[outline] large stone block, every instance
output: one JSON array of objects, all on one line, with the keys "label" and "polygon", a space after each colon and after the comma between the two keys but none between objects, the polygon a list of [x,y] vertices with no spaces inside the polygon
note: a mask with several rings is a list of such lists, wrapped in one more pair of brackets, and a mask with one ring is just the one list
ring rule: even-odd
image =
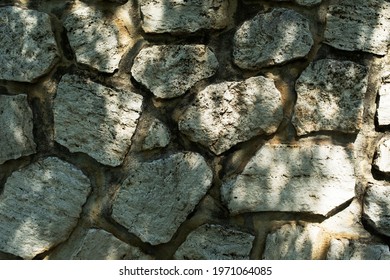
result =
[{"label": "large stone block", "polygon": [[382,126],[390,125],[390,83],[386,83],[381,86],[379,90],[379,102],[377,111],[378,123],[381,127]]},{"label": "large stone block", "polygon": [[390,135],[385,135],[380,141],[377,146],[376,151],[376,156],[374,160],[374,167],[378,170],[385,173],[390,173]]},{"label": "large stone block", "polygon": [[342,238],[343,239],[331,239],[329,249],[327,255],[327,260],[390,260],[390,253],[388,245],[376,243],[367,243],[357,240],[350,240]]}]

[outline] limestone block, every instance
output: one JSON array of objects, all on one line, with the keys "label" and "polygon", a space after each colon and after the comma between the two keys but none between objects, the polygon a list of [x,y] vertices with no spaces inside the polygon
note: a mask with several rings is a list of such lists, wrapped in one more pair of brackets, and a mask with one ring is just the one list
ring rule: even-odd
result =
[{"label": "limestone block", "polygon": [[390,260],[390,252],[388,246],[384,244],[374,243],[365,243],[361,241],[357,240],[339,239],[331,239],[330,246],[327,255],[327,260]]},{"label": "limestone block", "polygon": [[191,33],[203,29],[222,29],[226,27],[229,21],[228,15],[229,13],[229,1],[225,0],[142,0],[140,3],[142,18],[142,27],[145,32],[150,33]]},{"label": "limestone block", "polygon": [[314,131],[329,130],[334,130],[347,133],[358,133],[361,127],[363,122],[362,118],[364,106],[364,97],[367,89],[368,77],[368,72],[366,67],[357,64],[349,61],[339,61],[328,59],[323,59],[310,64],[308,68],[304,70],[296,83],[296,89],[298,96],[292,121],[297,131],[297,135],[303,135]]},{"label": "limestone block", "polygon": [[210,77],[215,74],[218,68],[218,62],[214,54],[209,48],[204,45],[157,45],[142,49],[136,57],[131,72],[134,78],[148,88],[156,97],[163,98],[173,98],[182,95],[197,82],[203,79]]},{"label": "limestone block", "polygon": [[26,10],[14,6],[0,7],[0,79],[24,82],[31,82],[48,72],[57,60],[58,54],[57,46],[51,26],[50,19],[48,15],[44,13],[32,10]]},{"label": "limestone block", "polygon": [[390,125],[390,83],[386,83],[381,86],[379,90],[379,102],[377,112],[378,120],[378,124],[381,126]]},{"label": "limestone block", "polygon": [[26,259],[30,259],[39,254],[66,240],[76,225],[85,202],[90,191],[90,181],[82,172],[72,165],[57,158],[50,157],[30,165],[12,174],[5,183],[4,190],[0,197],[0,250]]},{"label": "limestone block", "polygon": [[114,16],[105,15],[101,10],[83,5],[73,11],[64,18],[63,23],[67,31],[68,40],[76,55],[77,62],[91,66],[99,71],[113,73],[118,67],[120,61],[130,41],[130,38],[123,22]]},{"label": "limestone block", "polygon": [[280,64],[299,58],[305,57],[310,50],[313,44],[313,40],[310,31],[309,21],[306,18],[294,11],[282,8],[277,8],[267,13],[260,13],[250,20],[245,22],[237,31],[234,37],[234,44],[233,55],[235,64],[244,69],[250,69],[255,70],[265,66]]},{"label": "limestone block", "polygon": [[213,152],[218,155],[226,151],[238,143],[248,140],[256,135],[265,134],[271,134],[275,132],[283,118],[283,111],[280,92],[275,87],[274,82],[270,79],[260,76],[237,82],[225,82],[208,86],[197,94],[194,101],[190,104],[186,110],[179,118],[178,122],[179,130],[186,135],[193,141],[208,147]]},{"label": "limestone block", "polygon": [[189,234],[184,243],[183,242],[174,255],[174,259],[185,260],[248,260],[254,238],[253,235],[239,231],[230,229],[219,225],[206,224],[206,225],[201,226]]},{"label": "limestone block", "polygon": [[364,198],[363,205],[363,217],[367,222],[370,225],[376,229],[380,233],[387,236],[390,236],[390,184],[382,185],[374,184],[370,184],[367,188]]},{"label": "limestone block", "polygon": [[222,198],[233,215],[248,212],[266,211],[305,212],[315,214],[326,215],[338,206],[353,198],[355,183],[353,159],[349,150],[341,146],[331,145],[321,145],[308,143],[299,145],[274,145],[268,144],[264,145],[248,163],[242,173],[236,177],[226,180],[221,187]]},{"label": "limestone block", "polygon": [[329,6],[327,17],[327,23],[324,36],[326,43],[336,48],[349,51],[362,51],[369,52],[380,55],[385,55],[389,46],[390,34],[388,31],[390,28],[390,3],[385,0],[373,0],[369,1],[363,0],[343,0]]},{"label": "limestone block", "polygon": [[33,132],[33,114],[27,102],[27,95],[21,95],[10,96],[0,95],[0,164],[1,164],[10,159],[16,159],[22,156],[26,156],[35,153],[36,149],[36,144],[34,143]]},{"label": "limestone block", "polygon": [[141,238],[142,241],[155,245],[168,242],[176,231],[179,226],[199,202],[201,198],[205,195],[211,184],[212,178],[212,172],[203,158],[198,154],[189,152],[187,153],[178,153],[165,158],[149,162],[142,163],[134,169],[123,183],[116,197],[113,205],[112,216],[116,221]]},{"label": "limestone block", "polygon": [[117,166],[121,164],[131,144],[131,139],[135,131],[138,120],[140,116],[142,104],[142,96],[128,91],[118,90],[112,89],[83,78],[73,75],[66,74],[62,78],[58,86],[57,92],[54,102],[54,112],[55,140],[62,145],[66,147],[72,152],[81,152],[86,153],[101,163],[106,165]]},{"label": "limestone block", "polygon": [[385,173],[390,173],[390,135],[385,135],[380,141],[376,149],[376,157],[374,161],[374,167],[378,170]]},{"label": "limestone block", "polygon": [[165,147],[169,144],[170,140],[170,133],[168,128],[160,121],[156,119],[155,119],[149,128],[147,135],[144,140],[144,142],[142,148],[145,150],[150,150],[156,148],[160,148]]}]

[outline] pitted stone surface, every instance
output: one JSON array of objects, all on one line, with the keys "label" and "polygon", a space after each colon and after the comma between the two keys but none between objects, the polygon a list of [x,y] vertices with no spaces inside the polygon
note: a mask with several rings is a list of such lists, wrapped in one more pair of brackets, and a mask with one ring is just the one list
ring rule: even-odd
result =
[{"label": "pitted stone surface", "polygon": [[130,40],[124,24],[121,20],[112,16],[105,15],[102,11],[86,6],[82,6],[69,14],[64,19],[63,24],[67,31],[69,42],[75,52],[77,61],[90,66],[100,71],[111,73],[117,69],[120,61],[128,45]]},{"label": "pitted stone surface", "polygon": [[1,164],[10,159],[16,159],[22,156],[26,156],[35,153],[36,149],[36,144],[34,143],[33,132],[33,114],[27,102],[27,95],[22,95],[10,96],[0,95],[0,164]]},{"label": "pitted stone surface", "polygon": [[283,118],[283,111],[280,92],[275,87],[274,82],[270,79],[260,76],[253,77],[241,82],[225,82],[208,86],[203,90],[199,92],[193,102],[179,118],[178,125],[180,131],[188,136],[192,141],[197,142],[207,147],[216,154],[220,154],[226,151],[238,143],[248,140],[256,135],[265,134],[271,134],[275,132]]},{"label": "pitted stone surface", "polygon": [[176,231],[179,226],[199,202],[201,198],[205,195],[211,184],[212,178],[212,172],[203,158],[198,154],[189,152],[174,154],[166,158],[157,160],[150,162],[141,163],[138,167],[134,169],[123,183],[114,201],[112,217],[119,223],[138,236],[144,241],[154,245],[168,242]]},{"label": "pitted stone surface", "polygon": [[363,121],[363,102],[367,88],[368,78],[368,72],[366,67],[357,64],[349,61],[340,61],[325,59],[314,62],[309,65],[303,72],[296,83],[296,89],[298,96],[292,121],[297,131],[297,135],[303,135],[314,131],[329,130],[335,130],[347,133],[357,133],[361,128]]},{"label": "pitted stone surface", "polygon": [[213,76],[217,70],[218,66],[218,62],[213,52],[206,45],[157,45],[142,49],[135,59],[131,72],[134,78],[152,91],[155,96],[161,98],[173,98],[182,95],[196,83],[201,80]]},{"label": "pitted stone surface", "polygon": [[250,20],[245,22],[237,31],[234,37],[234,46],[233,55],[235,64],[244,69],[250,69],[254,70],[266,66],[284,63],[294,59],[305,57],[310,50],[313,44],[313,40],[310,32],[309,21],[301,15],[292,10],[277,8],[268,13],[260,13]]},{"label": "pitted stone surface", "polygon": [[225,0],[142,0],[140,4],[142,17],[143,18],[142,25],[143,30],[148,33],[191,33],[203,29],[222,29],[226,27],[229,21],[228,14],[229,1]]},{"label": "pitted stone surface", "polygon": [[117,166],[121,164],[131,144],[131,140],[136,128],[137,123],[140,116],[142,104],[142,96],[128,91],[118,90],[112,89],[83,78],[73,75],[65,74],[58,85],[57,94],[54,100],[54,110],[55,140],[66,147],[72,152],[81,152],[86,153],[98,161],[106,165]]},{"label": "pitted stone surface", "polygon": [[9,6],[0,8],[0,79],[24,82],[31,82],[49,71],[54,64],[58,56],[57,45],[51,27],[50,19],[48,15],[44,13],[32,10],[27,10],[17,7]]},{"label": "pitted stone surface", "polygon": [[147,136],[145,138],[142,148],[145,150],[150,150],[152,149],[165,147],[169,144],[171,136],[169,130],[162,122],[157,119],[155,120],[154,120],[149,128]]},{"label": "pitted stone surface", "polygon": [[376,149],[376,157],[374,161],[374,167],[378,170],[385,173],[390,173],[390,135],[385,135],[380,141]]},{"label": "pitted stone surface", "polygon": [[386,83],[381,86],[379,90],[379,102],[377,112],[378,120],[378,124],[381,126],[390,125],[390,83]]},{"label": "pitted stone surface", "polygon": [[326,30],[325,31],[325,42],[332,46],[343,50],[352,51],[365,51],[380,55],[385,55],[389,46],[390,34],[388,31],[390,28],[390,3],[385,0],[373,0],[369,1],[363,0],[344,0],[329,6],[328,10]]},{"label": "pitted stone surface", "polygon": [[390,253],[388,245],[375,243],[365,243],[358,240],[338,239],[331,239],[330,246],[327,255],[327,260],[390,260]]},{"label": "pitted stone surface", "polygon": [[78,221],[82,208],[90,191],[90,181],[83,173],[72,165],[57,158],[51,157],[32,164],[12,174],[5,184],[4,191],[0,196],[0,247],[0,251],[11,253],[26,259],[30,259],[39,254],[66,240]]},{"label": "pitted stone surface", "polygon": [[219,225],[206,224],[206,225],[201,226],[189,234],[185,242],[179,247],[174,256],[175,259],[184,260],[248,260],[250,251],[251,251],[253,242],[255,237],[253,235],[239,231],[230,229]]},{"label": "pitted stone surface", "polygon": [[241,174],[224,182],[222,188],[222,198],[232,214],[236,214],[248,212],[267,211],[306,212],[325,216],[332,210],[351,199],[355,196],[354,190],[355,186],[354,166],[351,152],[342,146],[309,144],[303,145],[277,145],[265,144],[249,162]]}]

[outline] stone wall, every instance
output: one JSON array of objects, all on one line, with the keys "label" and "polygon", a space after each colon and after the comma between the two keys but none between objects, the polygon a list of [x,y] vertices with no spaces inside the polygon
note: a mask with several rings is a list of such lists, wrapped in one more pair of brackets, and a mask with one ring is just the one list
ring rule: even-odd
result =
[{"label": "stone wall", "polygon": [[292,1],[230,0],[83,0],[4,0],[0,4],[0,259],[390,259],[390,2],[385,0],[296,0]]}]

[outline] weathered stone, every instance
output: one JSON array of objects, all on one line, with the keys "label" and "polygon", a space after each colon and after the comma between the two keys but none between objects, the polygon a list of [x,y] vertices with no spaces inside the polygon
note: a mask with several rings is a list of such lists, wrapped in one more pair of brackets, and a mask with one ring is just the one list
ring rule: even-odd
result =
[{"label": "weathered stone", "polygon": [[377,112],[378,120],[378,124],[381,126],[390,125],[390,83],[386,83],[381,86],[379,90],[379,102]]},{"label": "weathered stone", "polygon": [[341,146],[311,144],[305,145],[273,145],[267,144],[263,146],[249,162],[240,175],[224,182],[222,186],[222,199],[227,205],[232,214],[261,211],[273,211],[306,212],[325,216],[338,206],[353,198],[355,183],[353,160],[350,151]]},{"label": "weathered stone", "polygon": [[82,208],[90,191],[90,181],[83,173],[72,165],[57,158],[51,157],[32,164],[12,174],[5,184],[4,190],[0,197],[0,250],[19,256],[26,259],[31,259],[35,256],[66,240],[76,224],[81,212]]},{"label": "weathered stone", "polygon": [[323,232],[321,228],[313,225],[303,226],[293,224],[291,225],[285,225],[274,232],[267,235],[265,249],[263,255],[263,259],[274,260],[307,260],[320,259],[323,252],[324,244]]},{"label": "weathered stone", "polygon": [[376,157],[374,161],[374,167],[378,170],[385,173],[390,173],[390,135],[387,135],[382,138],[378,144],[376,151]]},{"label": "weathered stone", "polygon": [[156,97],[163,98],[173,98],[182,95],[197,82],[214,75],[218,67],[218,62],[214,54],[209,48],[204,45],[157,45],[142,49],[136,57],[131,72],[134,78],[151,90]]},{"label": "weathered stone", "polygon": [[373,0],[369,1],[363,0],[343,0],[329,6],[327,17],[327,23],[325,31],[325,43],[340,49],[350,51],[365,51],[380,55],[385,55],[387,51],[390,39],[390,34],[388,31],[390,28],[390,3],[385,0]]},{"label": "weathered stone", "polygon": [[250,20],[245,22],[237,31],[234,37],[234,44],[233,55],[235,64],[244,69],[250,69],[254,70],[266,66],[284,63],[295,59],[304,57],[308,54],[313,44],[313,40],[310,32],[309,21],[301,15],[294,11],[282,8],[277,8],[268,13],[260,13]]},{"label": "weathered stone", "polygon": [[213,225],[208,224],[201,226],[189,234],[184,243],[179,247],[174,256],[175,259],[188,260],[248,260],[254,238],[254,236],[250,234],[235,230],[229,229],[219,225]]},{"label": "weathered stone", "polygon": [[216,154],[221,154],[240,142],[246,141],[257,135],[264,134],[271,134],[275,132],[283,118],[283,110],[281,100],[281,94],[276,88],[273,81],[261,76],[253,77],[241,82],[225,82],[208,86],[203,90],[198,93],[193,102],[179,118],[178,125],[181,132],[189,136],[190,140],[197,142],[207,147]]},{"label": "weathered stone", "polygon": [[128,91],[119,90],[115,90],[74,75],[65,74],[58,85],[57,94],[54,100],[54,108],[55,140],[66,147],[72,152],[83,152],[88,154],[95,159],[100,162],[107,165],[116,166],[121,164],[131,144],[131,139],[135,131],[138,119],[140,115],[142,104],[142,96]]},{"label": "weathered stone", "polygon": [[226,27],[229,21],[229,1],[225,0],[142,0],[140,4],[142,17],[142,27],[145,32],[150,33],[191,33],[203,29],[222,29]]},{"label": "weathered stone", "polygon": [[33,124],[32,120],[33,116],[32,112],[27,103],[27,96],[25,95],[8,96],[0,95],[0,164],[1,164],[10,159],[16,159],[22,156],[26,156],[35,153],[36,149],[33,136]]},{"label": "weathered stone", "polygon": [[140,237],[144,242],[148,242],[153,245],[168,242],[176,231],[179,226],[199,202],[201,198],[205,195],[211,184],[212,178],[212,172],[203,158],[198,154],[189,152],[187,153],[178,153],[163,159],[142,163],[134,169],[123,183],[114,201],[112,216],[116,221],[124,226],[131,232]]},{"label": "weathered stone", "polygon": [[14,6],[0,7],[0,79],[24,82],[31,82],[48,72],[54,64],[58,56],[57,45],[51,27],[50,19],[48,15],[44,13],[32,10],[25,10]]},{"label": "weathered stone", "polygon": [[292,120],[298,135],[303,135],[314,131],[329,130],[335,130],[347,133],[357,133],[361,127],[364,119],[362,119],[364,98],[367,89],[368,77],[368,73],[367,68],[349,61],[339,61],[328,59],[323,59],[310,64],[308,68],[304,70],[296,83],[296,89],[298,96],[297,102]]},{"label": "weathered stone", "polygon": [[66,28],[69,42],[75,52],[77,61],[90,66],[100,71],[111,73],[117,69],[120,61],[130,41],[129,35],[123,22],[114,16],[105,15],[101,10],[86,6],[82,6],[77,9],[66,16],[63,21],[64,27]]},{"label": "weathered stone", "polygon": [[389,248],[386,244],[368,243],[364,243],[360,241],[356,240],[340,239],[331,239],[330,246],[327,255],[327,260],[390,260],[390,253]]},{"label": "weathered stone", "polygon": [[294,2],[300,5],[305,6],[313,6],[321,3],[323,1],[321,0],[295,0]]},{"label": "weathered stone", "polygon": [[363,217],[367,222],[370,225],[376,229],[380,233],[387,236],[390,236],[390,185],[386,185],[370,184],[367,188],[364,198],[363,209]]},{"label": "weathered stone", "polygon": [[148,133],[144,140],[143,146],[141,147],[145,150],[149,150],[152,149],[165,147],[169,144],[170,140],[170,134],[168,128],[160,121],[156,119],[152,123],[148,131]]}]

